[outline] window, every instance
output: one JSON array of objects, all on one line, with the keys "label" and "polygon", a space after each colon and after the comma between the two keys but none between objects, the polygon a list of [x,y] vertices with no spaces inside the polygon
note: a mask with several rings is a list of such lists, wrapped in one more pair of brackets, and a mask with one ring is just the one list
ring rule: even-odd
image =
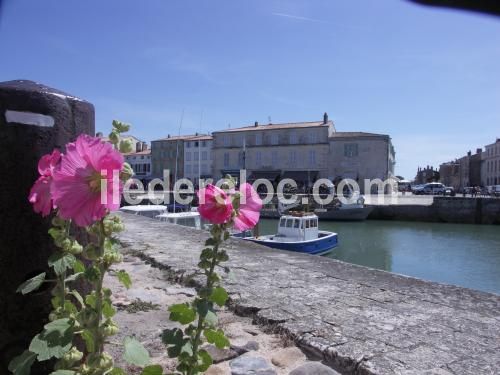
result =
[{"label": "window", "polygon": [[206,141],[202,141],[202,147],[206,147]]},{"label": "window", "polygon": [[279,136],[278,132],[273,132],[271,136],[271,141],[272,145],[278,145],[279,143]]},{"label": "window", "polygon": [[225,147],[228,147],[229,145],[230,140],[228,135],[224,135],[223,138],[223,143]]},{"label": "window", "polygon": [[194,143],[194,147],[199,147],[199,142],[197,141],[195,142]]},{"label": "window", "polygon": [[294,219],[287,219],[286,227],[289,228],[291,228],[293,224]]},{"label": "window", "polygon": [[316,151],[314,150],[309,150],[309,165],[312,166],[316,165]]},{"label": "window", "polygon": [[344,156],[347,157],[357,157],[358,155],[358,144],[356,143],[346,143],[348,144],[344,144]]},{"label": "window", "polygon": [[227,153],[224,153],[224,167],[228,167],[229,165],[229,153],[225,152]]},{"label": "window", "polygon": [[191,142],[186,142],[187,149],[188,148],[192,147],[191,146]]},{"label": "window", "polygon": [[317,133],[313,131],[314,132],[309,133],[309,142],[312,143],[317,143]]},{"label": "window", "polygon": [[199,152],[197,151],[195,152],[194,153],[194,159],[192,160],[198,160],[199,158]]},{"label": "window", "polygon": [[256,167],[260,167],[262,163],[262,155],[260,151],[257,151],[256,154],[256,162],[255,160]]},{"label": "window", "polygon": [[191,154],[190,152],[186,152],[185,157],[186,161],[191,161]]},{"label": "window", "polygon": [[202,160],[207,160],[207,151],[203,151],[201,155]]},{"label": "window", "polygon": [[300,219],[294,219],[294,228],[299,228],[300,221],[298,220]]},{"label": "window", "polygon": [[297,155],[296,151],[290,151],[289,156],[289,162],[290,164],[295,165],[297,162]]},{"label": "window", "polygon": [[271,158],[272,156],[272,161],[271,165],[274,167],[276,167],[278,162],[278,152],[276,151],[272,151]]},{"label": "window", "polygon": [[262,145],[262,133],[257,133],[255,136],[255,144],[258,145]]},{"label": "window", "polygon": [[286,223],[286,219],[284,218],[283,217],[280,221],[280,227],[285,227]]},{"label": "window", "polygon": [[192,165],[187,165],[186,168],[186,172],[187,174],[191,174],[192,167],[190,166]]},{"label": "window", "polygon": [[297,135],[295,131],[291,131],[293,132],[290,132],[290,144],[296,144],[298,143],[298,139]]}]

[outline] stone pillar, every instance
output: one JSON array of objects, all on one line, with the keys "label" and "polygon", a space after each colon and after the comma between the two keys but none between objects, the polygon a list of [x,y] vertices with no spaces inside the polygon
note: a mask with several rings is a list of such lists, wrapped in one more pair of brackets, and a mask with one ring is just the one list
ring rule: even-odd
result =
[{"label": "stone pillar", "polygon": [[0,164],[1,168],[0,189],[0,374],[7,374],[7,365],[11,358],[27,348],[31,339],[47,322],[50,299],[50,287],[23,296],[14,292],[23,281],[48,270],[47,259],[53,250],[51,240],[47,234],[50,224],[50,218],[43,219],[40,215],[34,213],[28,199],[29,190],[38,177],[37,164],[40,157],[56,148],[62,149],[67,142],[72,141],[81,133],[94,134],[94,108],[92,104],[64,92],[30,81],[19,80],[0,83]]}]

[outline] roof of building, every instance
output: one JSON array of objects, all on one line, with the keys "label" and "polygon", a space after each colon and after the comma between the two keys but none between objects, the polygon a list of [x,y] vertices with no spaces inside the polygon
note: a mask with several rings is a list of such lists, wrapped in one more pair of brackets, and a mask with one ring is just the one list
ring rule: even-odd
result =
[{"label": "roof of building", "polygon": [[147,149],[139,152],[132,152],[124,154],[124,156],[130,156],[143,155],[147,155],[151,154],[151,149]]},{"label": "roof of building", "polygon": [[383,137],[385,138],[390,136],[383,134],[382,134],[363,132],[336,132],[331,134],[329,138],[340,138],[361,137]]},{"label": "roof of building", "polygon": [[314,121],[312,122],[308,122],[286,123],[274,124],[258,125],[260,124],[236,128],[231,128],[223,130],[216,131],[212,133],[238,132],[246,131],[269,130],[281,129],[294,128],[303,128],[325,126],[332,125],[333,123],[332,121],[328,121],[326,124],[322,121]]},{"label": "roof of building", "polygon": [[158,141],[175,141],[182,140],[180,141],[191,140],[210,140],[213,138],[209,135],[203,134],[194,134],[192,135],[188,135],[172,136],[168,135],[167,137],[159,139],[153,140],[153,142]]}]

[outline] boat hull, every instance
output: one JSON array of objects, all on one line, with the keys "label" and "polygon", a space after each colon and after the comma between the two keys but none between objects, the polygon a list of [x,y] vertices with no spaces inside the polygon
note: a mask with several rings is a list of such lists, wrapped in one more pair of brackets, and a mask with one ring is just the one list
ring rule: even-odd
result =
[{"label": "boat hull", "polygon": [[375,208],[370,206],[366,206],[361,208],[356,208],[338,209],[321,212],[315,210],[315,213],[320,219],[325,220],[350,221],[357,221],[366,220],[368,216],[372,211]]},{"label": "boat hull", "polygon": [[261,236],[257,238],[253,237],[243,239],[260,244],[268,247],[301,253],[316,255],[323,255],[332,252],[338,244],[338,236],[336,233],[324,231],[319,231],[320,237],[317,239],[306,241],[292,242],[294,241],[282,241],[275,235]]}]

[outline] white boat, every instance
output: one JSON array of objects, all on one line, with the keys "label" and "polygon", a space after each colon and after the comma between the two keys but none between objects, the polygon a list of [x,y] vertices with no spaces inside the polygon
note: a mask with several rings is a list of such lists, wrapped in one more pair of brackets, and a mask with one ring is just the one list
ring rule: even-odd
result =
[{"label": "white boat", "polygon": [[163,205],[132,205],[130,206],[124,206],[120,208],[120,212],[121,211],[137,215],[147,216],[148,217],[153,218],[160,214],[167,212],[167,206]]},{"label": "white boat", "polygon": [[309,254],[320,255],[326,254],[332,251],[338,244],[338,237],[337,233],[319,230],[318,225],[318,216],[313,213],[294,212],[280,217],[278,228],[278,233],[274,235],[267,235],[255,237],[244,237],[243,239],[264,245],[273,248]]},{"label": "white boat", "polygon": [[191,227],[198,229],[201,229],[201,222],[200,213],[192,211],[190,212],[167,212],[154,216],[161,221],[169,222],[169,223]]}]

